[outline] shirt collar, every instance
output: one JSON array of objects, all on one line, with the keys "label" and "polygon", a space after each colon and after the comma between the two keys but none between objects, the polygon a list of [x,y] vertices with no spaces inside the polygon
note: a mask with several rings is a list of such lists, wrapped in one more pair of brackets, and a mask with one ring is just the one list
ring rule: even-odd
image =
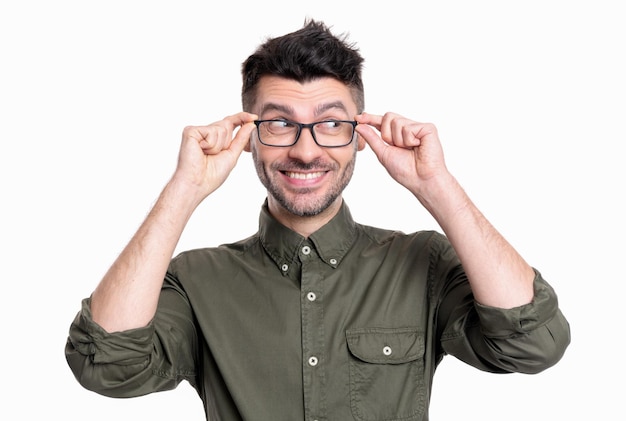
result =
[{"label": "shirt collar", "polygon": [[313,245],[321,259],[332,267],[337,267],[355,240],[357,231],[355,223],[347,205],[343,202],[338,212],[330,221],[315,232],[307,239],[279,222],[269,213],[267,198],[262,207],[259,219],[259,238],[265,250],[283,272],[297,260],[299,250],[305,241]]}]

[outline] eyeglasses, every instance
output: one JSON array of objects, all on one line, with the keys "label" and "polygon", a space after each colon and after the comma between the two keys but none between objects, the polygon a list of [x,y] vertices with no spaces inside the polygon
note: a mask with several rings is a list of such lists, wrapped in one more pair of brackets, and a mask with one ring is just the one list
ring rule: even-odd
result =
[{"label": "eyeglasses", "polygon": [[327,120],[306,124],[280,119],[274,119],[270,120],[254,120],[259,140],[263,145],[279,147],[286,147],[293,146],[298,140],[304,127],[309,129],[316,144],[322,147],[333,148],[347,146],[352,142],[357,122],[346,120]]}]

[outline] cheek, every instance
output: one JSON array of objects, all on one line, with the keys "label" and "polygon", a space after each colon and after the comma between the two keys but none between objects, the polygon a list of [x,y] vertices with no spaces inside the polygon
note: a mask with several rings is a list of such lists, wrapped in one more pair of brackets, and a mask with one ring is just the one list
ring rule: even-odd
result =
[{"label": "cheek", "polygon": [[356,154],[359,149],[357,145],[353,146],[348,146],[335,153],[330,156],[336,162],[342,167],[346,167],[350,165],[352,161],[356,158]]},{"label": "cheek", "polygon": [[281,150],[277,148],[273,149],[268,149],[268,147],[265,147],[256,142],[251,142],[251,149],[253,160],[256,166],[263,165],[267,165],[272,163],[280,159],[281,154]]}]

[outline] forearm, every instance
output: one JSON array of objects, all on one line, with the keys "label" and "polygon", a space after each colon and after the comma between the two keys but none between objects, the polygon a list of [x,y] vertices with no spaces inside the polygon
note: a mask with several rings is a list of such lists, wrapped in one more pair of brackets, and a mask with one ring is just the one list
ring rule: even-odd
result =
[{"label": "forearm", "polygon": [[[198,204],[222,184],[236,163],[238,158],[248,143],[250,134],[255,127],[252,121],[258,116],[241,111],[207,126],[189,126],[184,129],[178,160],[177,169],[157,200],[153,208],[134,236],[106,274],[92,295],[91,307],[93,320],[107,331],[119,331],[145,326],[152,320],[156,311],[161,287],[167,268],[185,226]],[[232,133],[239,128],[234,138]]]},{"label": "forearm", "polygon": [[459,257],[468,277],[475,299],[483,305],[504,308],[512,308],[529,303],[533,297],[533,287],[534,271],[476,207],[456,180],[449,173],[432,181],[416,196],[435,218],[448,238]]},{"label": "forearm", "polygon": [[145,326],[151,321],[155,314],[161,287],[167,268],[185,226],[199,201],[185,185],[172,180],[167,184],[150,212],[135,234],[105,275],[92,295],[91,306],[93,320],[109,332],[125,330]]}]

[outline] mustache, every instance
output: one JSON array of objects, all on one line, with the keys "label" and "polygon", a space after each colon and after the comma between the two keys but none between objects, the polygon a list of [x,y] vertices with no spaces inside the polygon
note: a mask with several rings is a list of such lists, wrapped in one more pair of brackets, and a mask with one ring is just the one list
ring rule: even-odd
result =
[{"label": "mustache", "polygon": [[318,170],[322,171],[335,170],[339,167],[336,163],[326,162],[318,158],[310,162],[303,162],[299,160],[290,160],[282,162],[276,162],[271,165],[271,170],[282,171],[305,171]]}]

